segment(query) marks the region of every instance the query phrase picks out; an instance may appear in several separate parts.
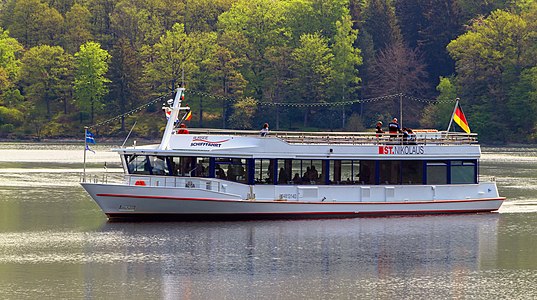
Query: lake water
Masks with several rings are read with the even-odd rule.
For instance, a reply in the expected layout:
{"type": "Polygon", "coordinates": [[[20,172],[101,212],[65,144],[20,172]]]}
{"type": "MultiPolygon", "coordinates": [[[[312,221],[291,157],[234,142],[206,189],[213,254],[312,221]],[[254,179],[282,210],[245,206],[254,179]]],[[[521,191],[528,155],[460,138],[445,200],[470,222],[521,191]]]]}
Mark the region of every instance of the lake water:
{"type": "MultiPolygon", "coordinates": [[[[0,143],[0,299],[355,299],[537,299],[537,148],[483,148],[481,174],[495,177],[502,196],[509,197],[498,213],[482,214],[317,220],[227,222],[109,223],[102,212],[79,185],[83,156],[82,145],[70,145],[0,143]]],[[[111,146],[95,146],[96,154],[88,153],[87,170],[92,177],[107,171],[110,178],[121,178],[118,155],[107,151],[111,146]]]]}

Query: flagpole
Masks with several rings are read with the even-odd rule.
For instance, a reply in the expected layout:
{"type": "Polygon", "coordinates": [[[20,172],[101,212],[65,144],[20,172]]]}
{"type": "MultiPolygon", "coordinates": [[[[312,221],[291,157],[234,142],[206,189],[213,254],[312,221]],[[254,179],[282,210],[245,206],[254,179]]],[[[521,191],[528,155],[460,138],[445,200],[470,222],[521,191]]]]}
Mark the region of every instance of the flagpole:
{"type": "Polygon", "coordinates": [[[88,128],[86,125],[84,128],[84,139],[85,143],[84,148],[84,154],[83,171],[83,182],[86,182],[86,161],[87,143],[87,138],[88,128]]]}
{"type": "Polygon", "coordinates": [[[460,100],[460,98],[456,98],[456,101],[453,112],[451,116],[451,117],[448,127],[446,131],[449,132],[450,129],[453,121],[453,118],[455,114],[456,110],[458,106],[458,104],[460,100]]]}

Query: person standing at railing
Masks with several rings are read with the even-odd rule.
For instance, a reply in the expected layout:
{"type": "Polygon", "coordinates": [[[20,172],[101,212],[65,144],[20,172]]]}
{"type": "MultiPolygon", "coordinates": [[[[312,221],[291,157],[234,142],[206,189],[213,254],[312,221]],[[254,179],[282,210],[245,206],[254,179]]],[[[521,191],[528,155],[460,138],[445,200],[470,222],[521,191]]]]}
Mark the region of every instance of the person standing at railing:
{"type": "Polygon", "coordinates": [[[397,137],[397,134],[401,132],[400,126],[399,126],[397,118],[393,118],[392,122],[389,123],[388,128],[390,135],[391,138],[393,138],[397,137]]]}
{"type": "Polygon", "coordinates": [[[383,125],[382,121],[379,120],[376,124],[376,128],[375,126],[376,129],[377,137],[381,135],[378,134],[383,133],[384,133],[384,132],[382,128],[382,124],[383,125]]]}
{"type": "Polygon", "coordinates": [[[263,126],[263,127],[260,132],[260,136],[262,137],[266,137],[264,136],[268,135],[269,131],[269,124],[267,123],[266,122],[263,126]]]}

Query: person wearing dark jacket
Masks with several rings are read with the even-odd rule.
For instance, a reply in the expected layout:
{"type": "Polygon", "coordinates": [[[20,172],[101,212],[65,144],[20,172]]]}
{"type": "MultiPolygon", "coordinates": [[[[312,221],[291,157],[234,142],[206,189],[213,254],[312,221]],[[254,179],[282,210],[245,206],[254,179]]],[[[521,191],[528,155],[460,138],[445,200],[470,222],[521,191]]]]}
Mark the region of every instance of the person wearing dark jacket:
{"type": "Polygon", "coordinates": [[[378,121],[375,128],[376,128],[376,133],[384,133],[383,128],[382,130],[382,125],[383,125],[382,121],[378,121]]]}
{"type": "Polygon", "coordinates": [[[396,135],[401,132],[400,127],[398,123],[398,122],[397,118],[393,118],[392,122],[389,123],[388,128],[390,135],[391,133],[390,137],[394,138],[398,136],[396,135]]]}

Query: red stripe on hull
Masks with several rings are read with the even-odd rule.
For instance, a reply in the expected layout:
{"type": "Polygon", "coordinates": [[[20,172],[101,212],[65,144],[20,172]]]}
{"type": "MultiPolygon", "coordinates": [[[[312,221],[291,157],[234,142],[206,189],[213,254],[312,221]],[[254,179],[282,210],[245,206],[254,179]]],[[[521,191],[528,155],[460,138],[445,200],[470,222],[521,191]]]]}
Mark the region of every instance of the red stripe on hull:
{"type": "Polygon", "coordinates": [[[290,204],[303,204],[334,205],[362,204],[367,205],[394,205],[407,204],[452,203],[477,202],[482,201],[505,201],[505,197],[492,198],[472,199],[456,200],[422,201],[389,202],[347,202],[343,201],[337,202],[325,202],[319,201],[315,202],[287,201],[281,201],[277,200],[273,201],[259,200],[243,200],[231,199],[209,198],[192,198],[182,197],[160,196],[147,196],[139,195],[117,194],[112,194],[102,193],[95,196],[104,197],[129,198],[144,199],[157,199],[181,201],[203,201],[232,202],[265,203],[290,204]]]}

